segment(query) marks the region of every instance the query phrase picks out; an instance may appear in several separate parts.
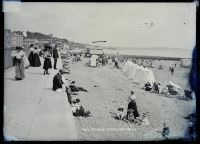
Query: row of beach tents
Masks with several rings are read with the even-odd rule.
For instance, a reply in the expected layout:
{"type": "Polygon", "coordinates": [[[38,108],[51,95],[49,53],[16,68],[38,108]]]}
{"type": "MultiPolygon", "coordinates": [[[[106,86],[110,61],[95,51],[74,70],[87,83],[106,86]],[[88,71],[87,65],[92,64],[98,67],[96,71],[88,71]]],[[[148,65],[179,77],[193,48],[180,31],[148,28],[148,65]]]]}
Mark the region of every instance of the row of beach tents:
{"type": "Polygon", "coordinates": [[[127,61],[124,66],[123,71],[123,72],[128,78],[133,80],[133,82],[144,85],[144,84],[148,82],[152,84],[155,82],[155,78],[153,73],[152,70],[151,70],[147,68],[142,67],[144,66],[140,66],[131,62],[132,61],[127,61]]]}
{"type": "MultiPolygon", "coordinates": [[[[142,67],[144,66],[140,66],[130,61],[127,61],[124,66],[123,71],[123,72],[129,79],[133,80],[133,82],[144,86],[148,81],[152,86],[154,82],[156,82],[154,75],[152,71],[153,70],[151,70],[147,68],[142,67]]],[[[165,93],[169,92],[169,85],[173,91],[177,92],[177,94],[180,92],[181,88],[178,84],[172,81],[169,81],[164,83],[160,86],[159,87],[161,88],[159,88],[161,93],[165,93]]]]}

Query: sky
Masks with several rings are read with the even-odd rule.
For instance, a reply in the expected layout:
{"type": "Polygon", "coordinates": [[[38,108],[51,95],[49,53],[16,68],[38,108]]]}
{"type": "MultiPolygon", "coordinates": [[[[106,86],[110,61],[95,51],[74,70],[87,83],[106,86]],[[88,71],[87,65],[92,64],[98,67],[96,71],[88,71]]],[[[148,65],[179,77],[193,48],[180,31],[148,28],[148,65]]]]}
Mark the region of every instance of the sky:
{"type": "Polygon", "coordinates": [[[40,32],[46,34],[53,34],[54,37],[65,38],[71,41],[92,44],[93,41],[106,41],[106,43],[97,43],[101,46],[118,47],[161,47],[191,49],[195,46],[196,40],[196,3],[40,3],[27,3],[23,2],[21,6],[21,12],[9,12],[5,13],[5,28],[13,30],[18,30],[36,32],[40,32]]]}

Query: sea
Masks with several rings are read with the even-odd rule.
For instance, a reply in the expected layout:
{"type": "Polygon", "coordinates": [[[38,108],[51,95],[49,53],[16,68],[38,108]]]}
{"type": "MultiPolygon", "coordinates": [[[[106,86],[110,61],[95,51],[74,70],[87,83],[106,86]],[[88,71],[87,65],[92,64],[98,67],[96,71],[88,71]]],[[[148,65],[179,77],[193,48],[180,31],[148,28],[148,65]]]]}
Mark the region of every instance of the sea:
{"type": "Polygon", "coordinates": [[[187,49],[171,48],[116,48],[112,49],[106,48],[107,49],[103,49],[103,50],[105,54],[120,55],[129,55],[146,56],[151,56],[156,57],[154,56],[163,57],[180,58],[192,58],[192,49],[187,49]]]}

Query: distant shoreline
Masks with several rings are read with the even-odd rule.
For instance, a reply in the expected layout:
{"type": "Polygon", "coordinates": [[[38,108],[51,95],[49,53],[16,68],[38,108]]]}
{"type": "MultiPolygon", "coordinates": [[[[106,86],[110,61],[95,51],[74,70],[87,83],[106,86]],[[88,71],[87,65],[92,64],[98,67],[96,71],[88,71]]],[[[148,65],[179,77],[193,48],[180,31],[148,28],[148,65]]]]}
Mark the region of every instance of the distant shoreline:
{"type": "Polygon", "coordinates": [[[177,61],[178,60],[179,61],[181,59],[190,59],[192,58],[187,58],[173,57],[158,56],[152,56],[138,55],[132,55],[118,54],[119,55],[113,54],[104,54],[107,56],[113,56],[120,57],[135,58],[149,59],[158,60],[173,60],[177,61]]]}
{"type": "Polygon", "coordinates": [[[170,50],[193,50],[191,49],[183,48],[179,48],[165,47],[107,47],[109,48],[104,48],[102,49],[109,50],[131,50],[129,49],[134,50],[150,50],[148,49],[152,50],[150,49],[157,50],[167,50],[165,49],[170,50]]]}

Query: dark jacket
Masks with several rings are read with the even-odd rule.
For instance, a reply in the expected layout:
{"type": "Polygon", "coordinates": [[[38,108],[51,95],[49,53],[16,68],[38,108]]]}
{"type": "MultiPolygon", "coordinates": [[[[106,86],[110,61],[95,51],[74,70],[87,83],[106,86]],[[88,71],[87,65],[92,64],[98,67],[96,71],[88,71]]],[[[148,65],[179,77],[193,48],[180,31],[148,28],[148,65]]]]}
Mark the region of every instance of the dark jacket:
{"type": "Polygon", "coordinates": [[[53,50],[53,58],[59,58],[58,51],[55,47],[53,50]]]}
{"type": "Polygon", "coordinates": [[[55,91],[60,88],[62,88],[63,81],[62,80],[62,76],[58,73],[54,76],[53,81],[53,90],[55,91]]]}

